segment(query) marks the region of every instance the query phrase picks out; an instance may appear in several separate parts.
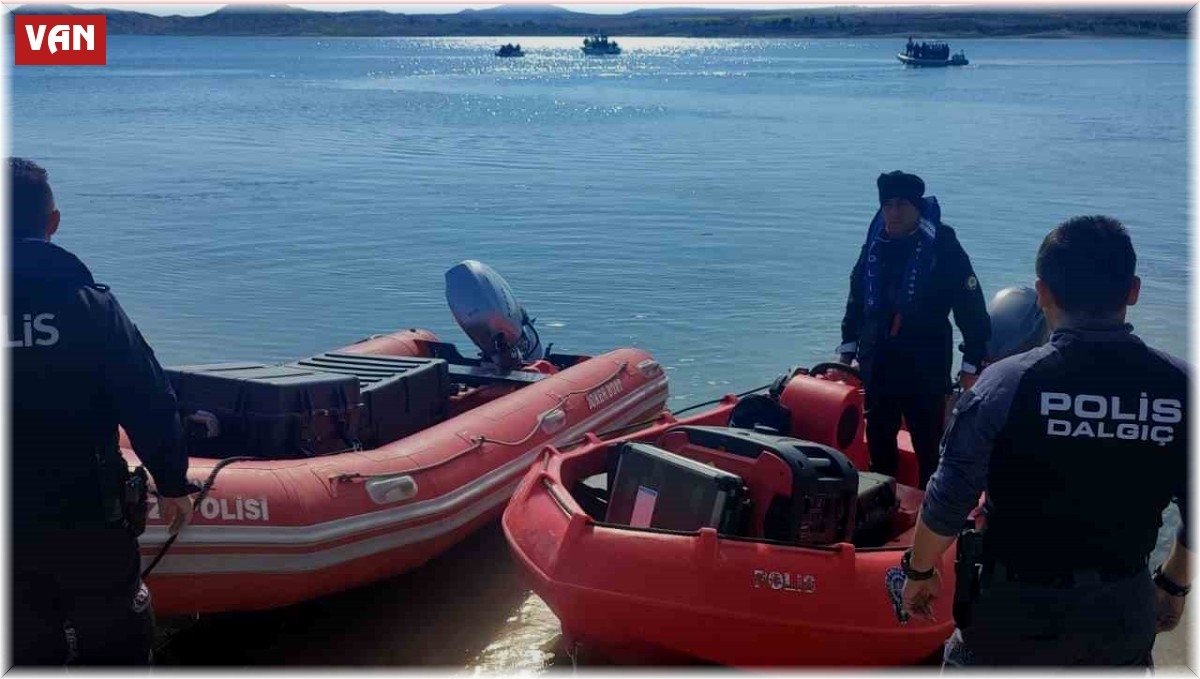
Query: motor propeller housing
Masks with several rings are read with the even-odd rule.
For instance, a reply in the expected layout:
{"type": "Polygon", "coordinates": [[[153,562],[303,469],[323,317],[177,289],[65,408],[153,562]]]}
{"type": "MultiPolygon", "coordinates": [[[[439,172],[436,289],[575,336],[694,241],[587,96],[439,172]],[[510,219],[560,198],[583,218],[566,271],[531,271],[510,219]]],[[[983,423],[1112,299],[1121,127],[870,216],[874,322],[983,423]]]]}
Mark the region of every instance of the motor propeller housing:
{"type": "Polygon", "coordinates": [[[466,260],[449,269],[445,274],[447,302],[457,322],[471,340],[481,351],[482,360],[507,370],[542,359],[545,352],[532,320],[517,300],[510,286],[498,273],[484,263],[474,260],[466,260]]]}
{"type": "Polygon", "coordinates": [[[1037,302],[1037,293],[1032,287],[1007,287],[996,293],[989,304],[992,332],[987,348],[987,361],[991,363],[1012,355],[1030,350],[1044,343],[1049,338],[1044,316],[1037,302]]]}

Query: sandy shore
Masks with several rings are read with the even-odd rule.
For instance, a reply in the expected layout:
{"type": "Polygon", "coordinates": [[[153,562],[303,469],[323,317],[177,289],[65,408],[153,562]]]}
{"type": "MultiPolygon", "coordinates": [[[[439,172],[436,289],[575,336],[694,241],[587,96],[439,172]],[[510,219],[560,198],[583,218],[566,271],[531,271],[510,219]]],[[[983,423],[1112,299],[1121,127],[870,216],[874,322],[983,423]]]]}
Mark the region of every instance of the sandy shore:
{"type": "MultiPolygon", "coordinates": [[[[1194,614],[1194,610],[1188,610],[1182,623],[1173,631],[1158,636],[1154,650],[1154,659],[1156,667],[1160,669],[1178,669],[1185,670],[1191,668],[1188,657],[1189,623],[1194,614]]],[[[1189,605],[1194,606],[1194,601],[1189,605]]]]}

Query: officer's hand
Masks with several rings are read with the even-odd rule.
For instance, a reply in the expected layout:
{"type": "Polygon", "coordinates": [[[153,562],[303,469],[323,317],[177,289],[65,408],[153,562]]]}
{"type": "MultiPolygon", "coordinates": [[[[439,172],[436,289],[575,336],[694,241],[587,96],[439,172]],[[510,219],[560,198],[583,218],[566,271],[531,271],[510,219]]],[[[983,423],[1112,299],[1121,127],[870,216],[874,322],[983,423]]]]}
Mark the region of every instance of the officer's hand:
{"type": "Polygon", "coordinates": [[[978,374],[971,374],[960,372],[958,376],[958,380],[960,385],[964,391],[973,388],[978,378],[978,374]]]}
{"type": "Polygon", "coordinates": [[[850,367],[853,363],[855,354],[851,353],[844,353],[839,355],[839,362],[850,367]]]}
{"type": "Polygon", "coordinates": [[[1185,608],[1186,597],[1172,596],[1160,588],[1155,587],[1156,607],[1156,633],[1167,632],[1175,629],[1181,620],[1185,608]]]}
{"type": "Polygon", "coordinates": [[[935,570],[934,576],[928,579],[917,581],[906,579],[902,591],[902,605],[904,610],[912,616],[932,622],[937,622],[933,612],[934,603],[940,595],[941,589],[941,580],[940,573],[935,570]]]}
{"type": "Polygon", "coordinates": [[[180,531],[191,519],[194,507],[193,502],[193,497],[189,495],[172,498],[160,497],[160,503],[164,508],[164,516],[170,521],[169,534],[174,535],[180,531]]]}

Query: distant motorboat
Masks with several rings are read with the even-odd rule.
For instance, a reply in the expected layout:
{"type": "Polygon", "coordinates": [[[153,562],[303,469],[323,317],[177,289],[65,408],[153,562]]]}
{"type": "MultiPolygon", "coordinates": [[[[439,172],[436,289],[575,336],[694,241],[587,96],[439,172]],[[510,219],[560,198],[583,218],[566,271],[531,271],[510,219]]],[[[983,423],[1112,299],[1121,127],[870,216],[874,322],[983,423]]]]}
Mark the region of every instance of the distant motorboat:
{"type": "Polygon", "coordinates": [[[502,46],[495,52],[495,56],[500,57],[522,57],[526,55],[522,50],[520,44],[513,44],[509,43],[502,46]]]}
{"type": "Polygon", "coordinates": [[[930,67],[964,66],[969,64],[969,61],[961,51],[948,59],[924,59],[910,56],[900,52],[897,57],[901,62],[911,66],[930,67]]]}
{"type": "Polygon", "coordinates": [[[952,54],[947,43],[916,43],[910,38],[904,50],[896,55],[898,60],[907,65],[922,67],[966,66],[970,63],[962,51],[952,54]]]}
{"type": "Polygon", "coordinates": [[[584,39],[581,49],[585,55],[594,56],[602,56],[617,55],[621,54],[621,49],[616,41],[610,41],[606,35],[595,35],[584,39]]]}

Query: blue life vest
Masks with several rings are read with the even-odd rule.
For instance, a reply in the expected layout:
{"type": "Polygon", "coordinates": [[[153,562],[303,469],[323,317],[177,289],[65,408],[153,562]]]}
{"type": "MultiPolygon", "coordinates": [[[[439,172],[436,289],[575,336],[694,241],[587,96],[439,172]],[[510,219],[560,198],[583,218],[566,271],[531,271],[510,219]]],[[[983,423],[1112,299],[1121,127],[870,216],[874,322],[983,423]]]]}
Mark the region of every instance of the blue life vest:
{"type": "MultiPolygon", "coordinates": [[[[935,197],[929,195],[923,199],[924,203],[915,237],[919,239],[908,261],[895,298],[895,312],[902,315],[914,308],[922,287],[926,283],[934,262],[934,246],[941,215],[940,207],[935,197]]],[[[864,305],[868,316],[887,306],[886,291],[881,289],[882,265],[880,247],[887,239],[882,210],[878,210],[871,223],[867,238],[867,256],[863,272],[864,305]]]]}

